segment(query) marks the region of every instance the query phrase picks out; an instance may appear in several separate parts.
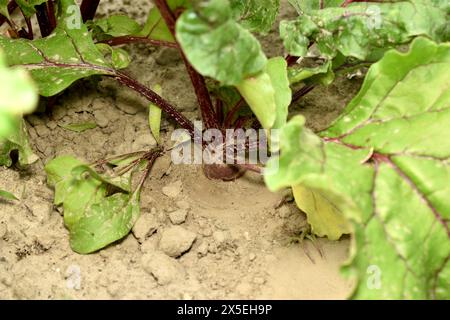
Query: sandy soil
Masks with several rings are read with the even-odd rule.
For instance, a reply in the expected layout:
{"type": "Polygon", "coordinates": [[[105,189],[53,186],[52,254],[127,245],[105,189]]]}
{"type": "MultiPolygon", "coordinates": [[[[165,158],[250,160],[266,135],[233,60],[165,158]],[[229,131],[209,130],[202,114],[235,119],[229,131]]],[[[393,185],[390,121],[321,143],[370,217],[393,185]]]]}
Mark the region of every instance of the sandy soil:
{"type": "MultiPolygon", "coordinates": [[[[291,238],[305,227],[305,217],[291,202],[275,209],[283,195],[270,193],[264,186],[261,177],[249,173],[237,182],[219,182],[206,179],[198,166],[172,166],[168,155],[158,160],[142,194],[142,215],[131,234],[121,241],[92,255],[79,255],[71,251],[60,210],[52,205],[53,191],[47,187],[43,165],[58,155],[71,154],[89,161],[117,154],[151,148],[155,143],[147,126],[146,102],[110,80],[80,82],[60,96],[52,110],[27,118],[32,144],[41,160],[26,170],[0,168],[0,189],[7,189],[22,199],[15,202],[0,201],[0,299],[255,299],[344,299],[351,292],[352,284],[339,275],[339,266],[347,259],[349,239],[333,242],[323,239],[317,240],[325,253],[322,258],[309,241],[304,243],[314,261],[308,258],[302,245],[290,243],[291,238]],[[68,132],[60,125],[88,121],[96,121],[98,128],[81,133],[68,132]],[[166,253],[186,247],[190,248],[178,258],[172,258],[166,253]]],[[[147,85],[161,84],[166,98],[178,106],[191,119],[198,119],[196,100],[179,55],[171,49],[159,49],[142,46],[129,46],[134,62],[128,71],[147,85]]],[[[316,89],[292,108],[292,114],[301,113],[307,116],[309,126],[315,130],[325,128],[345,105],[360,85],[360,81],[343,78],[330,87],[316,89]]],[[[148,1],[136,1],[137,5],[122,1],[103,1],[101,13],[119,12],[123,2],[124,8],[134,7],[133,16],[143,19],[148,9],[148,1]]],[[[283,54],[281,45],[272,41],[274,32],[263,40],[268,56],[283,54]]],[[[163,136],[167,143],[174,124],[163,121],[163,136]]],[[[293,10],[283,9],[282,17],[292,16],[293,10]]]]}

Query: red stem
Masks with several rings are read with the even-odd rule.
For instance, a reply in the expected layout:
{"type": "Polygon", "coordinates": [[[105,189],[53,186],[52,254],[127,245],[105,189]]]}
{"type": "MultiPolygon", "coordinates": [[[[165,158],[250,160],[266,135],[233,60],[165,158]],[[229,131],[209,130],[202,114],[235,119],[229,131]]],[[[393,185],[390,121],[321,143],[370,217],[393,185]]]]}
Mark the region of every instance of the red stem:
{"type": "Polygon", "coordinates": [[[227,116],[224,122],[224,128],[229,128],[227,127],[231,126],[233,119],[236,114],[241,108],[243,106],[244,100],[242,97],[236,104],[227,114],[227,116]]]}
{"type": "Polygon", "coordinates": [[[223,101],[218,98],[216,98],[215,111],[215,112],[217,116],[217,121],[222,124],[224,123],[223,105],[223,101]]]}
{"type": "Polygon", "coordinates": [[[47,2],[47,9],[50,25],[52,29],[52,31],[56,28],[57,24],[56,14],[55,13],[54,0],[51,0],[47,2]]]}
{"type": "MultiPolygon", "coordinates": [[[[207,129],[210,128],[218,128],[219,124],[217,120],[217,117],[214,111],[213,105],[208,91],[204,77],[197,72],[192,66],[187,59],[184,53],[180,47],[180,52],[184,61],[187,70],[194,88],[200,108],[202,116],[202,118],[207,129]]],[[[174,14],[169,7],[165,0],[154,0],[155,4],[158,8],[169,29],[175,37],[175,30],[176,18],[174,14]]]]}
{"type": "Polygon", "coordinates": [[[117,81],[139,93],[151,102],[157,105],[166,113],[177,122],[180,126],[189,131],[192,137],[195,131],[193,123],[182,114],[176,110],[177,109],[153,91],[140,83],[126,74],[121,72],[117,72],[114,76],[117,81]]]}
{"type": "Polygon", "coordinates": [[[30,18],[25,17],[25,15],[24,14],[24,18],[27,25],[27,30],[28,28],[26,38],[30,40],[33,40],[34,36],[33,34],[33,30],[31,20],[30,18]]]}
{"type": "Polygon", "coordinates": [[[309,86],[305,86],[303,87],[299,90],[293,95],[291,104],[295,103],[296,102],[301,98],[310,92],[316,87],[312,85],[309,86]]]}
{"type": "Polygon", "coordinates": [[[100,0],[83,0],[81,4],[80,9],[82,16],[83,22],[85,22],[89,20],[93,20],[95,16],[100,0]]]}
{"type": "Polygon", "coordinates": [[[54,29],[56,26],[56,20],[54,16],[54,11],[51,11],[48,5],[48,3],[45,3],[35,6],[36,10],[36,14],[41,33],[42,37],[46,37],[51,34],[51,33],[54,29]]]}

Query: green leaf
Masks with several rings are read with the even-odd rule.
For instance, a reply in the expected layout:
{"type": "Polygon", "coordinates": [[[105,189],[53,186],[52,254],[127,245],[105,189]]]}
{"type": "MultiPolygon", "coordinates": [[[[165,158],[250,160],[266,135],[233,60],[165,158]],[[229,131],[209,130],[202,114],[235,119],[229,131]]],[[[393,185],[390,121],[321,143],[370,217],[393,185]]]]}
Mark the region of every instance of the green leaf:
{"type": "Polygon", "coordinates": [[[125,15],[113,15],[106,18],[94,21],[93,26],[99,28],[98,32],[100,32],[104,35],[112,37],[117,37],[136,34],[141,30],[141,26],[136,21],[125,15]]]}
{"type": "Polygon", "coordinates": [[[253,35],[234,20],[228,0],[213,0],[206,2],[201,2],[196,9],[186,10],[178,20],[176,27],[177,38],[187,58],[197,71],[206,76],[216,79],[224,85],[237,85],[245,79],[256,75],[263,70],[267,62],[266,58],[257,39],[253,35]]]}
{"type": "Polygon", "coordinates": [[[131,62],[131,59],[128,53],[128,52],[123,49],[119,48],[117,48],[112,50],[112,54],[111,59],[112,59],[112,63],[115,69],[123,69],[128,67],[131,62]]]}
{"type": "Polygon", "coordinates": [[[70,233],[70,241],[73,251],[84,254],[94,252],[127,235],[133,226],[139,215],[139,198],[141,186],[131,193],[131,178],[132,172],[121,177],[112,177],[101,174],[79,160],[70,156],[63,156],[50,161],[45,168],[48,178],[48,184],[55,188],[55,205],[63,205],[64,211],[64,222],[70,233]],[[108,191],[113,187],[117,188],[121,192],[110,195],[108,191]]]}
{"type": "Polygon", "coordinates": [[[121,194],[116,194],[107,198],[103,198],[101,202],[93,204],[87,208],[84,218],[80,219],[70,230],[70,243],[73,250],[82,254],[87,254],[97,251],[110,244],[125,237],[131,230],[140,215],[139,198],[140,189],[131,195],[121,194]]]}
{"type": "Polygon", "coordinates": [[[287,74],[287,64],[284,58],[278,57],[269,60],[266,67],[265,71],[254,77],[248,78],[236,86],[264,128],[268,129],[275,128],[279,128],[283,126],[287,120],[288,110],[291,100],[291,91],[287,74]]]}
{"type": "MultiPolygon", "coordinates": [[[[304,128],[304,118],[293,118],[283,130],[281,142],[281,158],[270,161],[265,179],[270,189],[275,190],[287,186],[302,187],[326,198],[328,202],[336,208],[335,213],[344,216],[351,221],[354,231],[354,245],[352,258],[345,270],[347,274],[357,275],[358,284],[352,298],[369,299],[448,299],[448,284],[450,280],[450,233],[449,229],[450,207],[448,200],[450,193],[450,104],[450,89],[448,85],[448,71],[450,67],[450,44],[437,44],[425,38],[418,38],[411,45],[410,52],[402,53],[392,50],[385,54],[384,58],[370,68],[361,90],[331,127],[320,134],[320,138],[304,128]]],[[[325,221],[316,227],[332,232],[325,221]]],[[[317,210],[307,212],[309,221],[312,215],[321,215],[317,210]]],[[[299,207],[303,205],[300,196],[299,207]]]]}
{"type": "Polygon", "coordinates": [[[252,32],[259,32],[265,34],[269,32],[276,20],[279,11],[280,1],[278,0],[230,0],[230,4],[234,13],[235,19],[240,22],[240,24],[252,32]]]}
{"type": "Polygon", "coordinates": [[[62,128],[71,131],[80,133],[88,130],[93,129],[97,127],[97,124],[92,122],[88,122],[84,123],[80,123],[64,125],[58,125],[62,128]]]}
{"type": "Polygon", "coordinates": [[[0,139],[7,139],[10,135],[14,136],[20,134],[21,120],[23,114],[31,113],[36,108],[38,100],[37,88],[34,85],[31,78],[25,70],[21,69],[7,69],[3,53],[0,51],[0,128],[0,139]]]}
{"type": "Polygon", "coordinates": [[[103,43],[98,43],[97,42],[96,47],[102,54],[106,58],[110,56],[110,62],[114,68],[118,70],[127,68],[131,62],[131,59],[128,53],[128,52],[121,48],[114,48],[107,44],[103,43]]]}
{"type": "Polygon", "coordinates": [[[52,96],[58,94],[77,80],[94,75],[114,75],[116,71],[104,57],[94,44],[86,26],[82,23],[79,9],[72,0],[60,0],[58,26],[52,34],[45,38],[31,41],[24,39],[9,39],[0,35],[0,47],[4,50],[9,65],[21,65],[29,71],[39,88],[39,93],[44,96],[52,96]]]}
{"type": "MultiPolygon", "coordinates": [[[[171,32],[167,26],[159,11],[155,5],[150,11],[146,23],[141,31],[136,35],[147,37],[154,40],[166,41],[171,42],[176,42],[171,32]]],[[[180,8],[186,9],[191,7],[190,0],[168,0],[167,3],[169,7],[173,12],[180,8]]]]}
{"type": "Polygon", "coordinates": [[[291,90],[287,72],[287,63],[285,59],[281,57],[277,57],[269,60],[266,67],[266,71],[269,75],[275,92],[275,99],[276,111],[275,109],[276,118],[274,123],[272,127],[274,129],[278,129],[284,126],[286,123],[288,115],[288,108],[291,103],[292,99],[292,92],[291,90]]]}
{"type": "Polygon", "coordinates": [[[35,6],[39,5],[43,3],[47,2],[47,0],[16,0],[16,2],[22,11],[25,15],[25,16],[30,17],[34,14],[36,13],[35,6]]]}
{"type": "Polygon", "coordinates": [[[110,177],[98,173],[89,166],[84,164],[82,164],[72,168],[71,175],[78,180],[82,180],[84,174],[88,174],[97,180],[120,189],[123,191],[128,193],[131,192],[131,179],[130,181],[131,176],[127,175],[115,177],[110,177]]]}
{"type": "Polygon", "coordinates": [[[248,78],[241,82],[237,87],[242,96],[246,101],[263,127],[269,129],[274,125],[276,118],[276,111],[275,90],[273,87],[271,79],[268,73],[264,72],[254,77],[248,78]]]}
{"type": "Polygon", "coordinates": [[[21,119],[17,122],[17,127],[14,127],[4,138],[0,137],[0,166],[3,165],[8,167],[12,165],[13,161],[10,154],[14,151],[17,151],[19,156],[18,162],[21,167],[32,164],[38,160],[38,158],[33,152],[29,143],[27,131],[25,122],[21,119]]]}
{"type": "Polygon", "coordinates": [[[0,0],[0,14],[7,18],[9,21],[10,19],[10,17],[8,9],[8,0],[0,0]]]}
{"type": "MultiPolygon", "coordinates": [[[[160,137],[160,130],[161,124],[162,110],[156,105],[152,103],[149,106],[149,126],[151,130],[152,134],[157,142],[159,143],[161,142],[160,137]]],[[[160,85],[156,85],[153,89],[158,95],[162,95],[162,89],[160,85]]]]}
{"type": "Polygon", "coordinates": [[[331,67],[332,63],[329,61],[321,65],[314,67],[303,67],[289,68],[288,72],[289,80],[291,84],[295,84],[306,80],[316,76],[323,76],[319,79],[323,79],[322,84],[327,85],[331,83],[334,79],[334,75],[331,67]]]}
{"type": "Polygon", "coordinates": [[[16,196],[11,193],[0,189],[0,198],[2,198],[8,200],[19,200],[16,196]]]}
{"type": "Polygon", "coordinates": [[[415,37],[423,35],[439,41],[445,41],[450,39],[449,24],[447,11],[450,5],[447,1],[407,0],[409,1],[381,3],[356,3],[346,8],[328,8],[321,10],[309,10],[294,21],[282,21],[280,25],[280,33],[288,52],[295,56],[303,56],[307,54],[310,43],[316,43],[321,55],[328,59],[334,58],[339,52],[346,56],[364,60],[376,49],[394,47],[398,45],[408,43],[415,37]]]}

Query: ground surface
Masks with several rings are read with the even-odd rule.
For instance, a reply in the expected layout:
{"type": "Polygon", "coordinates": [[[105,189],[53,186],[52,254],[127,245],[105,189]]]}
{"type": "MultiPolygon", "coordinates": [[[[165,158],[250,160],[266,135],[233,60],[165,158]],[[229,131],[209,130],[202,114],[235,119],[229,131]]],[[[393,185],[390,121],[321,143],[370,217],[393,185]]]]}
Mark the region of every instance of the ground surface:
{"type": "MultiPolygon", "coordinates": [[[[142,216],[130,235],[120,242],[92,255],[82,256],[71,251],[61,213],[52,205],[53,191],[47,187],[43,165],[58,155],[71,154],[89,161],[117,154],[151,148],[154,143],[147,125],[146,103],[131,92],[108,80],[97,83],[79,83],[61,96],[53,109],[45,114],[27,117],[33,147],[41,160],[26,171],[0,169],[0,189],[10,190],[22,199],[16,202],[0,202],[0,298],[77,299],[124,299],[128,298],[175,299],[253,299],[343,299],[351,292],[352,284],[339,276],[339,266],[347,259],[349,243],[348,238],[334,243],[321,238],[319,242],[324,252],[324,258],[307,242],[312,261],[299,244],[290,244],[290,238],[305,226],[304,215],[293,205],[289,203],[275,209],[283,195],[268,192],[259,176],[249,174],[235,182],[224,183],[205,179],[200,166],[171,166],[169,155],[159,159],[142,194],[142,216]],[[74,133],[60,127],[65,124],[77,123],[94,120],[99,127],[82,133],[74,133]],[[180,257],[172,258],[163,252],[182,250],[183,246],[191,248],[180,257]]],[[[178,54],[171,49],[156,49],[143,46],[130,46],[130,51],[135,59],[128,71],[147,85],[161,84],[166,98],[182,109],[189,118],[197,119],[195,96],[178,54]]],[[[325,128],[337,115],[360,86],[360,81],[343,78],[328,88],[317,88],[292,108],[292,114],[302,113],[307,117],[308,125],[316,131],[325,128]]],[[[148,10],[148,1],[123,1],[124,9],[133,8],[133,15],[142,19],[148,10]]],[[[272,41],[275,33],[262,40],[268,55],[279,55],[283,53],[281,45],[272,41]]],[[[122,1],[103,1],[101,13],[120,12],[122,1]]],[[[166,121],[163,125],[164,138],[168,144],[173,125],[166,121]]],[[[292,16],[293,12],[285,7],[281,17],[292,16]]]]}

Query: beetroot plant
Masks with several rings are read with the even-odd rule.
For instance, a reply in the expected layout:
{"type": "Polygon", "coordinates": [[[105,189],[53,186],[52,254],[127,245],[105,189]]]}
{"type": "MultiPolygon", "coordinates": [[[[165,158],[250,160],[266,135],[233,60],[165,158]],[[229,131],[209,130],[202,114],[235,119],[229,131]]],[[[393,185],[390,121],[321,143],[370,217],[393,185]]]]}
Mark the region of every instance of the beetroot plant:
{"type": "MultiPolygon", "coordinates": [[[[54,97],[79,80],[91,77],[110,77],[149,101],[149,127],[159,144],[155,149],[105,159],[89,164],[70,156],[57,157],[45,166],[49,185],[55,188],[55,205],[64,207],[64,220],[73,250],[85,254],[94,252],[126,236],[138,218],[140,192],[155,160],[170,150],[160,138],[161,115],[168,117],[205,151],[215,139],[197,139],[212,129],[224,134],[229,129],[265,129],[270,143],[263,139],[243,144],[244,159],[256,148],[266,148],[272,155],[268,165],[220,161],[202,165],[208,178],[234,180],[248,169],[263,175],[268,187],[274,191],[291,187],[297,204],[307,215],[313,234],[336,241],[346,234],[353,235],[351,256],[343,271],[358,279],[353,298],[450,298],[450,207],[448,203],[450,180],[450,94],[449,85],[450,59],[449,0],[362,1],[340,0],[289,0],[299,14],[294,20],[279,22],[280,39],[287,55],[267,58],[258,40],[273,29],[279,13],[280,0],[155,0],[144,26],[125,15],[114,15],[100,19],[94,18],[100,0],[83,0],[80,7],[72,0],[0,1],[1,24],[8,24],[0,41],[2,55],[11,69],[1,66],[0,139],[0,166],[27,165],[36,160],[29,145],[22,115],[33,111],[36,104],[35,87],[42,97],[54,97]],[[131,62],[125,46],[131,42],[172,48],[180,52],[197,99],[202,128],[198,128],[178,108],[161,97],[161,89],[156,82],[150,89],[124,71],[131,62]],[[315,134],[306,127],[304,116],[289,117],[289,107],[316,87],[331,84],[337,73],[353,73],[358,70],[367,73],[360,91],[328,129],[315,134]],[[40,29],[39,38],[31,27],[35,16],[40,29]],[[34,81],[34,86],[24,74],[25,69],[34,81]]],[[[223,149],[237,161],[238,149],[223,149]]],[[[0,196],[13,199],[11,194],[1,191],[0,196]]]]}

